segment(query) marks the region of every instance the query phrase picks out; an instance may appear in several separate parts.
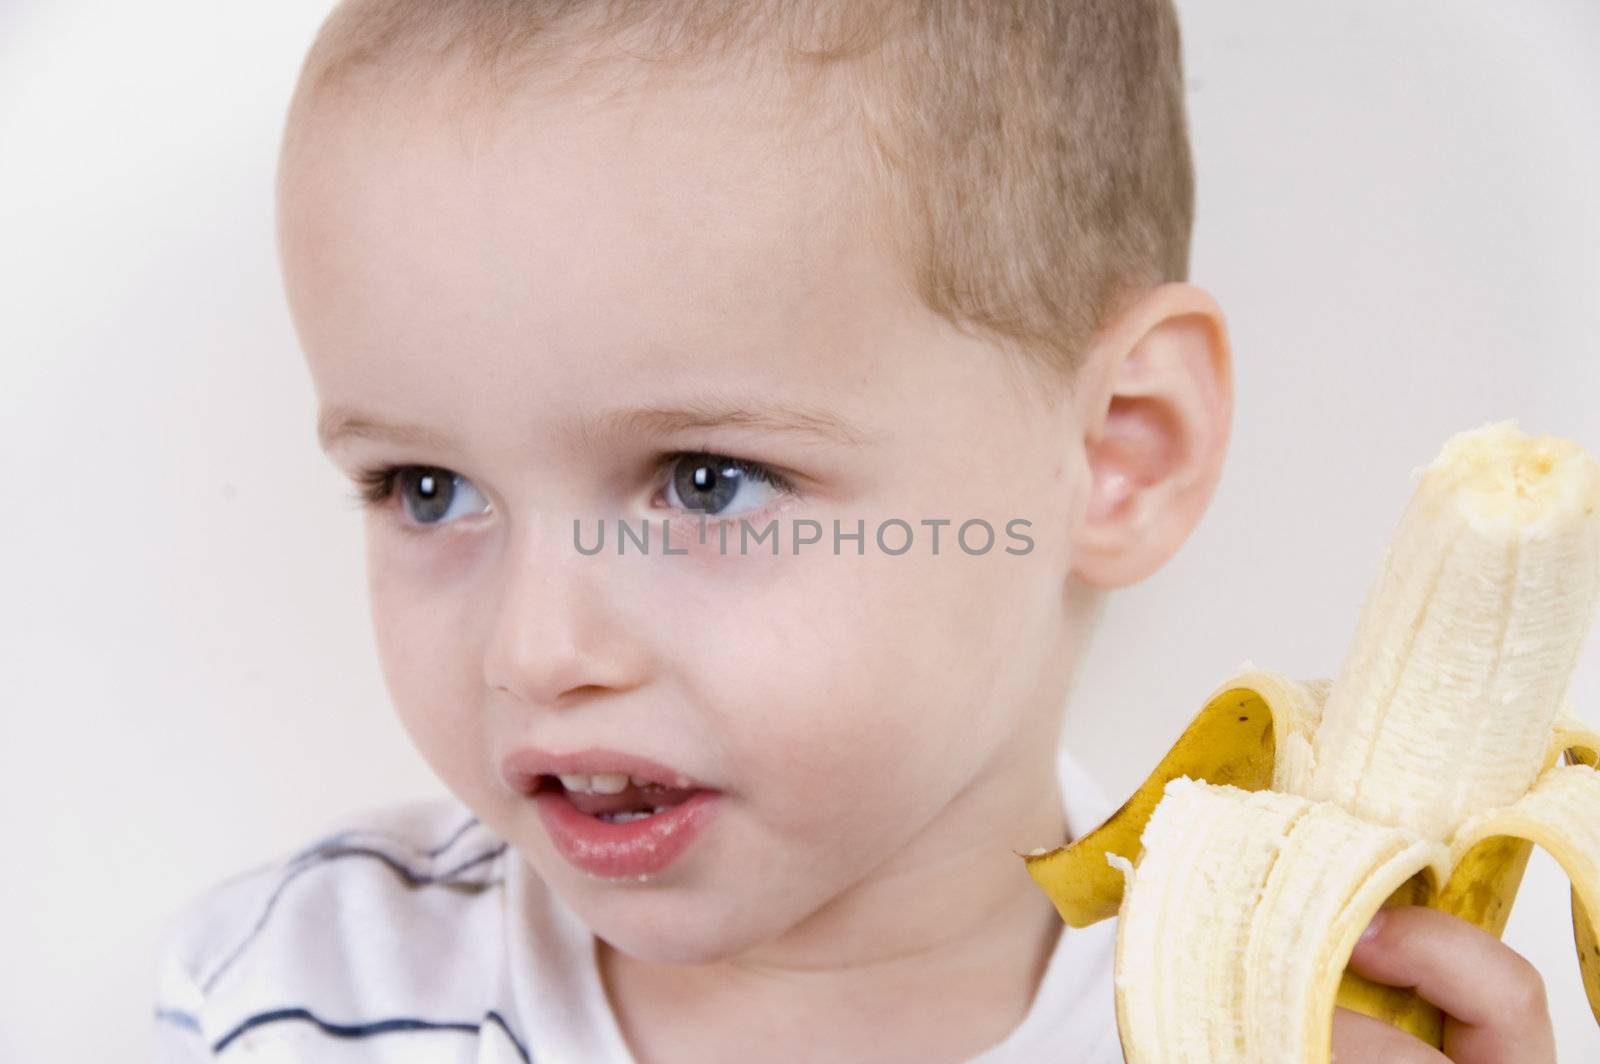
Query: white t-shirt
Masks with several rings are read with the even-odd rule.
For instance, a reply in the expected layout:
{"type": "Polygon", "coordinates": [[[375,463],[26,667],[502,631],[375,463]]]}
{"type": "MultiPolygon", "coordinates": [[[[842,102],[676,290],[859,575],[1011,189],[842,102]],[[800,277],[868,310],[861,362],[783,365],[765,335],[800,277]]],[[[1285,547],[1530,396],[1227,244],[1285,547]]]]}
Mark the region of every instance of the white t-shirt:
{"type": "MultiPolygon", "coordinates": [[[[592,933],[519,857],[452,798],[385,807],[354,818],[352,826],[278,862],[250,870],[214,886],[187,904],[167,927],[157,972],[155,1026],[158,1064],[219,1058],[290,1064],[633,1064],[601,983],[592,933]]],[[[1116,920],[1081,929],[1064,927],[1028,1014],[1006,1039],[973,1059],[973,1064],[1056,1061],[1084,1064],[1124,1064],[1115,1026],[1112,974],[1116,920]]],[[[1097,826],[1112,811],[1107,799],[1075,760],[1063,750],[1058,763],[1068,828],[1074,838],[1097,826]]]]}

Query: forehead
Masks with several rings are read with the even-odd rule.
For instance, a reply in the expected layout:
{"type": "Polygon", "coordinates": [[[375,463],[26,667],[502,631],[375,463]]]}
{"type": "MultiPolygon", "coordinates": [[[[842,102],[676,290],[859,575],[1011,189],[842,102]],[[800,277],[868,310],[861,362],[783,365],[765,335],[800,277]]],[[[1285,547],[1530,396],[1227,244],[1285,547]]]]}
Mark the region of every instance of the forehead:
{"type": "Polygon", "coordinates": [[[846,132],[836,124],[796,120],[793,102],[773,81],[697,68],[641,87],[595,81],[579,89],[523,93],[487,108],[467,104],[455,79],[441,75],[359,94],[334,94],[315,104],[285,159],[280,188],[280,239],[287,287],[319,391],[413,389],[445,366],[470,367],[501,385],[536,374],[549,386],[613,394],[618,387],[685,380],[685,372],[727,371],[751,388],[812,388],[823,394],[862,376],[884,336],[920,311],[899,263],[872,239],[865,194],[846,132]]]}

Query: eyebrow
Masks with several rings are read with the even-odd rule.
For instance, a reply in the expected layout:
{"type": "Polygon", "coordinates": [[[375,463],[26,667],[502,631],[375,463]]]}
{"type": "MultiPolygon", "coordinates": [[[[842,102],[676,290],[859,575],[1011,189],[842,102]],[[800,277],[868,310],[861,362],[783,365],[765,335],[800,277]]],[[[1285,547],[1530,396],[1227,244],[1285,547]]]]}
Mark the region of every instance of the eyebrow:
{"type": "MultiPolygon", "coordinates": [[[[800,404],[745,403],[715,398],[702,398],[683,405],[614,408],[570,422],[562,428],[562,437],[577,449],[598,448],[610,439],[648,433],[666,434],[723,427],[736,427],[800,436],[857,446],[875,438],[863,429],[822,407],[800,404]]],[[[324,451],[346,437],[385,439],[426,448],[449,449],[454,441],[450,435],[428,426],[389,422],[337,404],[322,411],[318,417],[317,438],[324,451]]]]}
{"type": "Polygon", "coordinates": [[[317,440],[324,451],[329,450],[336,443],[346,438],[386,439],[426,448],[445,449],[452,443],[451,438],[446,434],[425,426],[388,422],[342,406],[334,406],[320,411],[317,423],[317,440]]]}
{"type": "Polygon", "coordinates": [[[871,438],[864,429],[821,407],[801,404],[749,403],[713,397],[703,397],[678,406],[649,406],[611,409],[568,426],[564,433],[568,441],[580,447],[597,446],[610,439],[648,433],[665,434],[723,427],[743,428],[812,438],[851,445],[863,444],[871,438]]]}

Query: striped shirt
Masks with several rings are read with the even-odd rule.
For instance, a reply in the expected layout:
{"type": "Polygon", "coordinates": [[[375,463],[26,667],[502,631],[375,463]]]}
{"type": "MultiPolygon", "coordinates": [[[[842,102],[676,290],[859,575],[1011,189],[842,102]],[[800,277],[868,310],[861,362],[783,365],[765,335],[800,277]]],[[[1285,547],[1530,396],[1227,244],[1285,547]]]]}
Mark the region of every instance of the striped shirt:
{"type": "MultiPolygon", "coordinates": [[[[168,924],[158,962],[154,1014],[158,1064],[213,1059],[311,1064],[629,1064],[633,1061],[602,986],[592,933],[508,846],[451,797],[385,807],[352,817],[349,826],[287,857],[220,882],[188,902],[168,924]]],[[[971,1060],[988,1064],[1058,1059],[1087,1064],[1123,1064],[1115,1023],[1112,977],[1116,920],[1081,929],[1064,927],[1029,1012],[1005,1040],[971,1060]]],[[[1069,832],[1076,838],[1110,814],[1110,802],[1065,749],[1057,760],[1069,832]]]]}

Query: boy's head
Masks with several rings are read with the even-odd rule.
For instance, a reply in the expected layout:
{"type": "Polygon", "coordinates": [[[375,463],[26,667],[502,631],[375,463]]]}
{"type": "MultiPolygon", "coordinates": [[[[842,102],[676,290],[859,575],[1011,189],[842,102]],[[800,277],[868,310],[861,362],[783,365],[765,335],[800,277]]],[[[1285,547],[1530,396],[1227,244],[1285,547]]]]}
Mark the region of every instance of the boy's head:
{"type": "Polygon", "coordinates": [[[683,962],[749,955],[802,963],[849,941],[870,955],[929,917],[901,899],[932,874],[973,900],[1033,890],[1007,851],[1060,841],[1054,753],[1065,692],[1103,589],[1139,580],[1171,556],[1203,513],[1220,472],[1230,413],[1229,358],[1220,310],[1185,278],[1192,199],[1175,16],[1166,0],[879,3],[366,0],[337,8],[311,51],[290,114],[280,175],[280,242],[289,300],[322,407],[325,447],[368,494],[368,567],[377,644],[392,698],[417,746],[451,790],[508,840],[604,939],[636,957],[683,962]],[[586,876],[581,843],[555,839],[504,761],[527,748],[562,754],[596,747],[652,759],[719,791],[693,845],[647,881],[586,876]],[[618,521],[651,524],[651,553],[617,553],[618,521]],[[758,532],[772,519],[779,537],[740,551],[741,522],[758,532]],[[821,541],[795,546],[802,522],[817,522],[821,541]]]}

